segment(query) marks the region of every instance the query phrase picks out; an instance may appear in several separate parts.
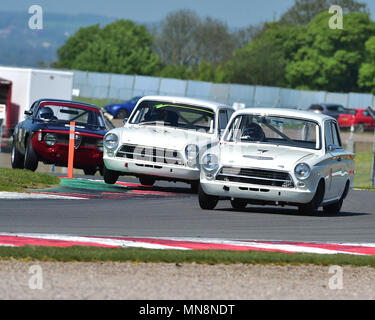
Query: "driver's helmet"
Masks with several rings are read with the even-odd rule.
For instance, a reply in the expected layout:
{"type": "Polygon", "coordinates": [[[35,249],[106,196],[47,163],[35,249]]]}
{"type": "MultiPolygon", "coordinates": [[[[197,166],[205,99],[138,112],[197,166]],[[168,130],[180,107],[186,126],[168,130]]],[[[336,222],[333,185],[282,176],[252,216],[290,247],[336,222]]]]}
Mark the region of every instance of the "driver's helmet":
{"type": "Polygon", "coordinates": [[[167,115],[166,113],[166,118],[165,120],[173,125],[177,125],[178,123],[178,119],[179,117],[177,113],[173,111],[166,111],[167,115]]]}
{"type": "Polygon", "coordinates": [[[40,118],[45,119],[53,119],[55,118],[53,110],[49,107],[42,107],[40,110],[39,114],[40,118]]]}
{"type": "Polygon", "coordinates": [[[247,125],[242,134],[241,140],[254,141],[263,141],[265,138],[265,134],[261,126],[258,124],[252,122],[247,125]]]}

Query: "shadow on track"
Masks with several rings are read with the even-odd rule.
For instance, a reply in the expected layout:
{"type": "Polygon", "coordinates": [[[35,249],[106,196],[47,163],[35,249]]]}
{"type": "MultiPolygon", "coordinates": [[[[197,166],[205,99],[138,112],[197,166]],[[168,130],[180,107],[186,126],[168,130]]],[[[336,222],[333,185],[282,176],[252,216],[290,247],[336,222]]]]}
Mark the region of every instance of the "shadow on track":
{"type": "Polygon", "coordinates": [[[225,208],[220,208],[215,210],[219,211],[223,211],[233,213],[247,213],[270,214],[291,216],[301,216],[321,218],[343,217],[364,216],[371,215],[371,213],[357,212],[351,212],[343,211],[338,214],[325,214],[321,208],[317,214],[305,214],[301,215],[296,207],[273,207],[269,206],[265,207],[253,206],[249,206],[243,209],[235,209],[231,207],[225,208]]]}

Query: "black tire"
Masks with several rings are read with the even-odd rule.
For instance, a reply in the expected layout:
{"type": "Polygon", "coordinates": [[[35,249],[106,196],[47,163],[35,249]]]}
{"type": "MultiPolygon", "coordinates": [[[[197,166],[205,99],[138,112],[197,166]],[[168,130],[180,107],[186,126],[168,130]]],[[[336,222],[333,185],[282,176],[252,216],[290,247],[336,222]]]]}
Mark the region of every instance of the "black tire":
{"type": "Polygon", "coordinates": [[[128,112],[124,109],[120,109],[117,113],[116,117],[117,119],[121,119],[121,120],[128,117],[128,112]]]}
{"type": "Polygon", "coordinates": [[[38,165],[38,158],[36,153],[34,149],[33,148],[31,141],[31,140],[30,136],[27,140],[27,143],[25,148],[24,165],[24,169],[34,171],[37,169],[38,165]]]}
{"type": "Polygon", "coordinates": [[[205,194],[201,186],[199,184],[198,194],[199,204],[202,210],[213,210],[216,206],[218,202],[219,198],[218,197],[205,194]]]}
{"type": "Polygon", "coordinates": [[[105,183],[110,184],[115,184],[117,181],[120,175],[117,171],[110,170],[108,169],[104,166],[103,169],[103,176],[105,183]]]}
{"type": "Polygon", "coordinates": [[[24,156],[17,150],[15,142],[13,137],[12,149],[11,158],[11,164],[13,169],[23,169],[24,167],[24,156]]]}
{"type": "Polygon", "coordinates": [[[100,176],[103,176],[103,167],[100,167],[99,170],[100,176]]]}
{"type": "Polygon", "coordinates": [[[305,215],[316,215],[318,214],[318,210],[324,198],[325,188],[324,183],[325,182],[321,181],[318,186],[315,194],[313,198],[309,203],[300,205],[298,208],[299,209],[299,213],[305,215]]]}
{"type": "Polygon", "coordinates": [[[324,214],[331,215],[337,215],[340,213],[343,203],[343,202],[347,195],[349,190],[349,182],[347,182],[347,183],[344,190],[342,195],[339,201],[335,203],[324,206],[323,205],[323,210],[324,214]]]}
{"type": "Polygon", "coordinates": [[[146,176],[143,176],[139,177],[139,180],[142,185],[149,186],[153,186],[155,182],[155,179],[151,177],[146,176]]]}
{"type": "Polygon", "coordinates": [[[243,199],[239,199],[235,198],[236,199],[231,200],[231,204],[234,209],[242,209],[246,208],[246,207],[248,203],[247,201],[243,199]]]}
{"type": "Polygon", "coordinates": [[[89,167],[91,168],[87,168],[83,169],[85,175],[95,175],[97,170],[96,167],[89,167]]]}
{"type": "Polygon", "coordinates": [[[365,127],[363,123],[359,123],[356,128],[356,131],[360,133],[363,133],[365,131],[365,127]]]}
{"type": "Polygon", "coordinates": [[[199,188],[200,182],[198,181],[194,181],[190,183],[191,188],[191,192],[195,194],[197,194],[199,190],[199,188]]]}

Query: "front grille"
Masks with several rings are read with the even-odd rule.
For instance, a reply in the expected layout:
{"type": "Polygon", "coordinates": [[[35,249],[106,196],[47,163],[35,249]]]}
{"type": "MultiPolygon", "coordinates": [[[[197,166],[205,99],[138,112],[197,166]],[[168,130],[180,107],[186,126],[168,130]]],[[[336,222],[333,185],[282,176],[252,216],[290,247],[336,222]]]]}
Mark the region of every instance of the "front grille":
{"type": "MultiPolygon", "coordinates": [[[[87,147],[94,148],[98,147],[98,142],[103,139],[100,138],[92,137],[81,135],[80,134],[81,140],[80,147],[87,147]]],[[[68,134],[62,134],[60,133],[56,134],[57,139],[56,143],[61,144],[69,145],[69,132],[66,133],[68,134]]]]}
{"type": "Polygon", "coordinates": [[[161,148],[146,146],[135,145],[125,144],[120,147],[116,154],[116,157],[121,157],[129,159],[145,161],[156,163],[178,165],[184,165],[183,160],[179,151],[170,149],[161,148]]]}
{"type": "Polygon", "coordinates": [[[277,171],[271,170],[253,169],[247,168],[223,167],[216,176],[216,180],[233,182],[262,185],[282,187],[294,187],[293,181],[288,172],[277,171]]]}

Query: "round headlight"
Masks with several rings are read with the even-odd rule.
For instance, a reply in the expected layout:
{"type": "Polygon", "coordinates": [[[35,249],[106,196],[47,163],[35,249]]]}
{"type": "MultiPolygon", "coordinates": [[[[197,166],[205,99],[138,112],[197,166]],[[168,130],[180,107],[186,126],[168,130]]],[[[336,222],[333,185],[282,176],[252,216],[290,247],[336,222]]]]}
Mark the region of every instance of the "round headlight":
{"type": "Polygon", "coordinates": [[[296,166],[294,171],[297,178],[302,180],[306,179],[310,176],[311,170],[308,164],[304,163],[301,163],[296,166]]]}
{"type": "Polygon", "coordinates": [[[216,155],[212,154],[206,154],[202,159],[202,165],[203,169],[209,172],[213,172],[218,169],[219,163],[218,158],[216,155]]]}
{"type": "Polygon", "coordinates": [[[193,144],[190,144],[185,147],[185,154],[187,159],[189,160],[193,160],[197,158],[199,154],[199,150],[198,146],[193,144]]]}
{"type": "Polygon", "coordinates": [[[57,139],[56,134],[52,133],[47,133],[44,138],[45,143],[49,146],[52,146],[56,144],[57,139]]]}
{"type": "Polygon", "coordinates": [[[108,149],[113,150],[117,148],[118,144],[118,136],[112,133],[108,133],[104,138],[104,146],[108,149]]]}

